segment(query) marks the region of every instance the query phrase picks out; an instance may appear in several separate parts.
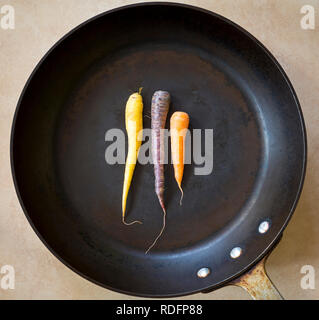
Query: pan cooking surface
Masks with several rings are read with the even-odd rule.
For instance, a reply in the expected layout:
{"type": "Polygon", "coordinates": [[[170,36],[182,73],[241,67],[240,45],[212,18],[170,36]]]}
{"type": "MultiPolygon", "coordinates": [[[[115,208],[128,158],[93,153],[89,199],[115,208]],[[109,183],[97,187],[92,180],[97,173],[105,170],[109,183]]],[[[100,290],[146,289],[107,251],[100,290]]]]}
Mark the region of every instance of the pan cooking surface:
{"type": "MultiPolygon", "coordinates": [[[[305,160],[305,140],[302,116],[292,88],[283,72],[268,52],[248,34],[230,22],[214,14],[182,5],[157,4],[132,6],[101,15],[77,28],[54,47],[38,67],[30,79],[21,98],[13,127],[12,144],[12,158],[13,172],[19,197],[28,218],[38,234],[55,255],[74,270],[91,280],[112,289],[136,295],[157,296],[180,295],[215,287],[242,272],[263,256],[278,237],[294,209],[303,180],[305,160]],[[194,164],[185,166],[183,206],[179,206],[180,193],[174,178],[172,165],[166,166],[165,172],[166,182],[165,199],[168,212],[166,230],[149,255],[143,254],[162,227],[162,212],[154,190],[153,165],[137,165],[128,199],[127,220],[142,220],[144,225],[124,226],[121,221],[121,202],[124,165],[108,165],[105,160],[105,151],[111,142],[105,141],[105,132],[112,128],[124,129],[125,104],[129,95],[143,86],[144,114],[150,115],[152,93],[159,89],[168,90],[172,97],[168,119],[173,112],[179,110],[190,113],[190,129],[214,129],[214,168],[212,174],[204,176],[194,175],[194,164]],[[209,267],[212,273],[205,279],[197,278],[197,271],[203,267],[209,267]],[[270,222],[270,230],[264,234],[258,233],[258,226],[263,221],[270,222]],[[242,247],[242,255],[236,259],[230,258],[230,251],[235,247],[242,247]]],[[[150,128],[150,118],[144,117],[144,128],[150,128]]]]}

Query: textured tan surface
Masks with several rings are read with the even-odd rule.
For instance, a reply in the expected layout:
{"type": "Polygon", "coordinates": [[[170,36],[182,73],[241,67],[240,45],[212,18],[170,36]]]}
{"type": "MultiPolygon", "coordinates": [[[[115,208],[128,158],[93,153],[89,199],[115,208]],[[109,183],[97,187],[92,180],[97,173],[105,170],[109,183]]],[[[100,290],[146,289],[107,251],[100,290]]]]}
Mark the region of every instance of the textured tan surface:
{"type": "MultiPolygon", "coordinates": [[[[0,30],[0,224],[0,267],[5,264],[14,265],[16,272],[16,289],[4,291],[0,287],[0,299],[121,299],[130,297],[103,289],[83,279],[71,271],[56,259],[45,247],[32,230],[22,212],[15,193],[10,171],[9,154],[9,139],[11,124],[17,100],[28,77],[37,63],[50,47],[65,34],[80,23],[108,9],[138,1],[94,0],[0,0],[0,7],[5,4],[13,5],[16,12],[16,30],[0,30]]],[[[306,264],[313,265],[319,275],[319,219],[317,207],[319,192],[319,159],[317,155],[319,148],[319,55],[319,0],[313,0],[206,0],[198,1],[191,0],[182,2],[196,5],[219,13],[239,24],[249,31],[269,48],[285,69],[293,84],[301,103],[307,127],[308,137],[308,169],[304,189],[297,210],[285,233],[282,241],[267,262],[268,274],[286,299],[319,299],[319,280],[315,290],[302,290],[300,286],[300,268],[306,264]],[[312,4],[316,11],[317,25],[315,30],[302,30],[300,26],[300,8],[305,4],[312,4]]],[[[247,299],[248,295],[242,289],[235,287],[226,287],[209,294],[199,294],[187,297],[189,299],[247,299]]]]}

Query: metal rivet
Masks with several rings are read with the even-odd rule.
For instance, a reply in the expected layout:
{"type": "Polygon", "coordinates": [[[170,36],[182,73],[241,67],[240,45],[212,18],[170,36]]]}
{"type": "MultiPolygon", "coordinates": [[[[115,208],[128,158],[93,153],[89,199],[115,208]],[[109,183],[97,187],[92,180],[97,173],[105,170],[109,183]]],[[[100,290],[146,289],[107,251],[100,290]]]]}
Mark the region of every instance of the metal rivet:
{"type": "Polygon", "coordinates": [[[261,233],[262,234],[267,232],[269,228],[269,223],[268,221],[264,221],[261,223],[260,224],[258,229],[259,233],[261,233]]]}
{"type": "Polygon", "coordinates": [[[234,259],[238,258],[242,253],[242,249],[240,247],[236,247],[232,249],[230,253],[230,256],[234,259]]]}
{"type": "Polygon", "coordinates": [[[209,268],[205,267],[204,267],[200,269],[199,269],[197,273],[197,276],[200,278],[206,278],[211,272],[209,268]]]}

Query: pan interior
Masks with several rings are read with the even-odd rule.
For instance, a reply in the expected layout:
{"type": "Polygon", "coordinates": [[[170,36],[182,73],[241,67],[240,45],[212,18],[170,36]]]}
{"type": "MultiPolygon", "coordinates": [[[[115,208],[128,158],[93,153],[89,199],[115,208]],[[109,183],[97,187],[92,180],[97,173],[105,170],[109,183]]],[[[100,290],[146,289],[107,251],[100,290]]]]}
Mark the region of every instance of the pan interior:
{"type": "MultiPolygon", "coordinates": [[[[55,47],[38,68],[29,82],[20,103],[15,122],[12,155],[16,184],[21,201],[34,228],[55,254],[76,271],[96,282],[113,289],[133,294],[156,296],[183,294],[215,286],[245,269],[264,253],[280,232],[287,220],[298,194],[304,168],[304,143],[303,128],[298,107],[290,87],[282,73],[265,50],[244,32],[220,17],[187,7],[175,5],[146,5],[131,7],[100,16],[77,29],[55,47]],[[121,222],[121,202],[124,164],[109,165],[105,159],[105,150],[112,143],[104,140],[106,132],[114,127],[125,131],[124,115],[126,99],[143,86],[144,114],[150,115],[152,94],[157,89],[168,90],[172,97],[168,119],[173,112],[179,110],[189,113],[191,129],[214,129],[214,168],[210,175],[194,175],[195,164],[186,165],[183,182],[184,196],[183,205],[179,206],[180,195],[171,164],[165,167],[167,218],[166,230],[150,254],[145,257],[144,252],[156,236],[162,225],[162,212],[154,191],[154,177],[152,165],[137,165],[128,200],[127,220],[142,220],[144,225],[124,226],[121,222]],[[213,271],[207,279],[197,279],[196,272],[202,266],[210,267],[213,271]],[[271,222],[271,229],[264,235],[258,234],[258,224],[265,220],[271,222]],[[243,249],[243,255],[237,260],[230,259],[229,252],[236,245],[243,249]]],[[[150,119],[146,116],[143,127],[150,128],[150,119]]]]}
{"type": "MultiPolygon", "coordinates": [[[[151,43],[122,50],[94,66],[85,74],[76,87],[58,119],[55,143],[55,160],[58,181],[75,214],[74,218],[82,224],[100,232],[109,240],[143,252],[152,241],[161,228],[163,215],[154,190],[154,176],[152,164],[137,165],[129,198],[127,216],[128,221],[142,219],[145,225],[128,227],[121,225],[121,200],[124,164],[108,164],[105,159],[105,150],[115,141],[105,142],[106,131],[117,127],[125,132],[124,114],[126,101],[131,92],[143,86],[144,108],[144,115],[151,115],[151,95],[158,89],[170,90],[172,98],[168,120],[173,112],[180,110],[187,112],[191,119],[191,129],[214,129],[214,169],[210,175],[195,175],[195,164],[186,165],[183,185],[185,194],[183,205],[179,205],[180,193],[174,178],[174,170],[170,164],[165,168],[166,184],[165,195],[168,215],[166,233],[153,251],[167,252],[191,246],[216,235],[230,223],[244,213],[243,207],[247,204],[257,182],[258,172],[263,166],[265,143],[260,129],[261,125],[257,109],[247,91],[242,93],[238,79],[224,73],[219,69],[218,61],[210,60],[208,55],[194,47],[182,43],[168,42],[159,44],[151,43]]],[[[150,128],[150,118],[144,117],[144,128],[150,128]]],[[[202,140],[205,141],[204,130],[202,140]]]]}

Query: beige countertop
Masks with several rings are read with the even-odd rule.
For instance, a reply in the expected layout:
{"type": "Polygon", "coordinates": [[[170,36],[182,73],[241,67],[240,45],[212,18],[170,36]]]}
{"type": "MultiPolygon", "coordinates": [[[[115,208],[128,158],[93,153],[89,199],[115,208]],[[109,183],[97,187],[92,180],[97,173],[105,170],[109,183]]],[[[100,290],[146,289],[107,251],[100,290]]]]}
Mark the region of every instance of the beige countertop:
{"type": "MultiPolygon", "coordinates": [[[[0,286],[0,299],[131,299],[132,297],[112,292],[93,284],[77,275],[66,267],[50,253],[34,233],[27,221],[18,202],[11,175],[9,156],[9,142],[11,125],[16,105],[22,89],[30,74],[41,58],[55,42],[77,25],[98,14],[112,8],[141,1],[117,0],[0,0],[0,8],[8,3],[15,8],[15,30],[0,30],[0,215],[0,268],[4,265],[12,265],[15,270],[15,289],[4,290],[0,286]]],[[[191,4],[211,10],[228,18],[245,28],[263,43],[279,61],[287,73],[296,91],[301,104],[306,123],[308,139],[308,159],[307,174],[302,195],[294,215],[285,232],[282,240],[267,262],[268,274],[286,299],[319,299],[319,215],[316,204],[319,197],[319,159],[319,78],[319,0],[188,0],[179,2],[191,4]],[[314,6],[316,21],[315,30],[303,30],[300,25],[301,16],[300,8],[306,4],[314,6]],[[299,271],[303,265],[312,265],[317,273],[316,288],[305,290],[301,288],[300,281],[303,275],[299,271]]],[[[188,299],[249,299],[248,295],[240,288],[228,286],[209,294],[198,294],[186,297],[188,299]]]]}

